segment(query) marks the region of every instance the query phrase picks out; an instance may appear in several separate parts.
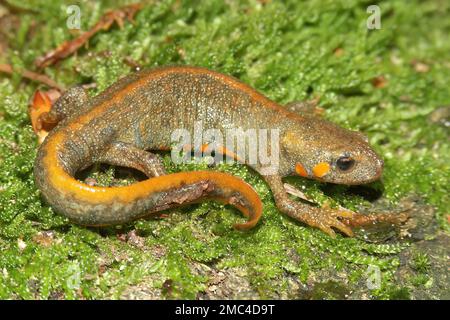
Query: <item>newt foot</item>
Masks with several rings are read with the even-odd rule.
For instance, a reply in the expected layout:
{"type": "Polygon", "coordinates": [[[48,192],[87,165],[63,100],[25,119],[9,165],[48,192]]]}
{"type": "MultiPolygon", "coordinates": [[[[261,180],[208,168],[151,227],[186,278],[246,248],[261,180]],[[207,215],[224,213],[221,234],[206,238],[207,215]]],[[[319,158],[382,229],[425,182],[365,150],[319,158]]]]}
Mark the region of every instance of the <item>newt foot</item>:
{"type": "Polygon", "coordinates": [[[326,207],[322,208],[311,207],[295,201],[286,201],[285,203],[280,205],[280,209],[287,215],[312,227],[316,227],[334,238],[336,235],[333,227],[348,236],[352,237],[354,234],[350,227],[339,220],[341,218],[351,218],[353,213],[349,211],[334,209],[326,207]]]}

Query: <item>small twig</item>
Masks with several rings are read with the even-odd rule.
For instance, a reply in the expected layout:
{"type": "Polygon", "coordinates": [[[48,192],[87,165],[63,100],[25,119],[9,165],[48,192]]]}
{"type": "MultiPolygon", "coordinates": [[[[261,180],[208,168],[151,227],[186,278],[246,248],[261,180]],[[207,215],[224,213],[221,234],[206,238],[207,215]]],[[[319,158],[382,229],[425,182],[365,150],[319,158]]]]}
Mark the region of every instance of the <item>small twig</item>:
{"type": "MultiPolygon", "coordinates": [[[[52,88],[59,89],[57,90],[64,91],[65,87],[59,84],[47,76],[46,75],[34,72],[25,69],[20,72],[21,76],[28,79],[33,81],[42,83],[52,88]]],[[[8,64],[0,64],[0,72],[2,72],[10,75],[14,74],[14,70],[12,66],[8,64]]]]}
{"type": "Polygon", "coordinates": [[[302,192],[293,186],[287,183],[284,183],[284,187],[286,192],[303,200],[307,201],[311,203],[316,204],[313,200],[308,197],[302,192]]]}
{"type": "Polygon", "coordinates": [[[86,84],[82,84],[81,87],[86,90],[89,89],[97,88],[97,83],[88,83],[86,84]]]}
{"type": "Polygon", "coordinates": [[[69,56],[75,52],[87,42],[92,37],[97,33],[103,30],[108,30],[115,21],[119,27],[122,28],[124,23],[124,18],[132,22],[136,13],[142,8],[142,4],[133,4],[118,9],[110,11],[100,18],[99,22],[92,28],[79,36],[73,40],[64,42],[55,49],[40,57],[35,60],[35,65],[39,68],[44,68],[54,64],[59,61],[69,56]]]}

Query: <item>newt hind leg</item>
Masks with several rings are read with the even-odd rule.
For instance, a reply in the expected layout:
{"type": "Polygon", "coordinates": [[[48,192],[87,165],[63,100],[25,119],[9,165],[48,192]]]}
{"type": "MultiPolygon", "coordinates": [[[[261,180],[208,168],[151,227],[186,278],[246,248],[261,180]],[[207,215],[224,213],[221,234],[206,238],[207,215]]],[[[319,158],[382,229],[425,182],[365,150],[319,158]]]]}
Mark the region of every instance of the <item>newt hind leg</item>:
{"type": "Polygon", "coordinates": [[[87,92],[81,87],[75,87],[68,90],[53,103],[52,102],[50,97],[46,92],[38,90],[35,93],[31,105],[29,109],[29,113],[33,129],[38,137],[38,142],[41,144],[51,130],[64,120],[72,118],[75,115],[89,110],[91,106],[87,92]]]}
{"type": "Polygon", "coordinates": [[[294,219],[302,222],[310,226],[318,228],[332,237],[335,237],[335,233],[334,228],[348,236],[353,237],[353,232],[350,227],[343,223],[340,219],[343,218],[350,218],[351,213],[344,210],[339,210],[328,208],[321,208],[315,207],[296,201],[290,199],[285,190],[280,176],[273,175],[275,176],[264,176],[265,179],[273,193],[278,209],[287,215],[294,219]]]}
{"type": "Polygon", "coordinates": [[[90,109],[89,97],[86,91],[81,86],[77,86],[69,89],[65,91],[63,95],[58,98],[55,103],[51,106],[51,110],[49,112],[42,115],[42,121],[47,122],[59,123],[61,121],[66,119],[71,118],[75,115],[86,111],[90,109]]]}
{"type": "Polygon", "coordinates": [[[159,156],[150,152],[138,148],[128,143],[120,142],[114,142],[111,146],[105,153],[97,158],[96,162],[106,163],[107,164],[126,167],[133,168],[142,172],[148,177],[155,177],[165,175],[166,171],[162,162],[159,156]]]}

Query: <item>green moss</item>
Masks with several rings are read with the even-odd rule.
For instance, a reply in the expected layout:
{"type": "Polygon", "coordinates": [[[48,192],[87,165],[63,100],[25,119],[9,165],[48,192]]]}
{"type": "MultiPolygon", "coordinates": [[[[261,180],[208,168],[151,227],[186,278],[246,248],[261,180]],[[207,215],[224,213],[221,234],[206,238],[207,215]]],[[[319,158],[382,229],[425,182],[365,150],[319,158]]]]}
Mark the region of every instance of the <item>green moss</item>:
{"type": "MultiPolygon", "coordinates": [[[[441,230],[450,231],[447,221],[449,166],[448,128],[428,119],[431,112],[450,103],[449,33],[450,29],[449,6],[441,1],[381,1],[382,29],[369,31],[365,26],[367,1],[272,1],[266,4],[256,1],[166,1],[149,4],[137,15],[133,24],[127,22],[122,29],[114,27],[95,36],[86,48],[44,72],[66,86],[95,82],[97,86],[90,94],[96,94],[120,77],[132,71],[124,60],[130,58],[145,67],[170,64],[190,64],[208,67],[238,77],[280,103],[321,97],[319,105],[327,110],[325,117],[345,127],[363,131],[387,162],[383,181],[369,185],[361,193],[347,186],[334,186],[293,178],[288,180],[320,204],[326,202],[356,210],[371,206],[375,195],[381,195],[394,209],[399,200],[412,193],[417,194],[434,207],[441,230]],[[375,88],[370,81],[381,74],[387,80],[384,88],[375,88]],[[413,61],[420,61],[429,67],[428,72],[416,72],[413,61]],[[343,55],[334,54],[339,47],[343,55]]],[[[254,186],[264,202],[264,214],[260,224],[249,232],[233,231],[232,224],[244,218],[233,208],[209,202],[170,212],[167,217],[139,221],[115,228],[92,229],[73,226],[43,203],[33,181],[32,169],[37,146],[27,115],[27,104],[34,90],[41,87],[16,75],[0,80],[0,167],[0,298],[88,298],[121,297],[128,288],[150,281],[149,286],[167,298],[194,298],[207,289],[212,274],[198,270],[198,265],[206,265],[213,270],[239,270],[259,297],[297,297],[297,293],[289,291],[290,281],[332,283],[336,274],[344,274],[351,287],[365,281],[368,266],[378,266],[382,272],[381,288],[368,292],[372,298],[385,299],[411,298],[411,293],[396,282],[395,273],[400,264],[399,255],[407,245],[395,243],[375,244],[339,236],[334,240],[319,231],[300,224],[280,214],[265,183],[252,171],[241,165],[220,165],[217,169],[239,176],[254,186]],[[140,248],[120,238],[135,229],[145,243],[140,248]],[[38,240],[43,232],[50,232],[50,245],[38,240]]],[[[66,7],[71,1],[7,1],[21,9],[19,32],[9,34],[8,53],[0,58],[1,63],[7,62],[18,68],[32,69],[35,58],[73,36],[66,26],[66,7]]],[[[126,184],[133,181],[133,175],[106,167],[96,167],[82,176],[96,179],[100,185],[126,184]]],[[[82,29],[87,30],[108,9],[127,1],[81,2],[82,29]]],[[[166,155],[164,159],[170,172],[207,168],[205,164],[187,164],[175,167],[166,155]]],[[[346,288],[338,286],[336,292],[323,285],[314,297],[341,297],[346,288]]],[[[410,264],[423,275],[428,265],[426,256],[417,256],[410,264]]],[[[423,278],[412,278],[410,283],[434,285],[423,278]]]]}
{"type": "Polygon", "coordinates": [[[409,291],[408,289],[403,287],[404,288],[397,287],[393,287],[388,290],[388,297],[389,299],[398,300],[411,300],[411,296],[409,291]]]}
{"type": "Polygon", "coordinates": [[[430,266],[430,260],[427,253],[421,252],[416,252],[413,257],[412,264],[412,266],[417,272],[422,273],[426,273],[428,270],[430,266]]]}
{"type": "Polygon", "coordinates": [[[340,283],[333,281],[329,281],[324,283],[320,283],[315,286],[310,298],[316,300],[342,300],[346,298],[351,291],[344,285],[340,283]]]}

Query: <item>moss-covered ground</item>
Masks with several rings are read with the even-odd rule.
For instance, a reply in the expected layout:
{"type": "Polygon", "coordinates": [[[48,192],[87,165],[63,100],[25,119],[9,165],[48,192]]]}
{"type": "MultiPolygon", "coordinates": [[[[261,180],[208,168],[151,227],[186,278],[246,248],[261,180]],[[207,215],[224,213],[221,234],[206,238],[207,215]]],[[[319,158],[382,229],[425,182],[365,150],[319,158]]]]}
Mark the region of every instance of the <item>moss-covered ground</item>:
{"type": "MultiPolygon", "coordinates": [[[[320,106],[326,110],[325,117],[345,127],[362,131],[368,135],[371,143],[384,158],[386,165],[382,181],[363,187],[332,186],[295,178],[289,181],[315,200],[362,211],[409,211],[415,214],[406,230],[383,230],[377,233],[362,232],[354,239],[339,235],[335,239],[283,216],[276,209],[270,192],[259,176],[242,166],[218,166],[220,170],[242,177],[256,188],[265,205],[263,218],[256,228],[248,232],[236,232],[231,225],[242,217],[234,209],[210,202],[168,212],[164,215],[114,228],[84,228],[69,223],[43,203],[33,181],[33,165],[37,144],[27,113],[28,102],[36,89],[45,87],[20,77],[18,71],[12,76],[0,75],[0,298],[23,299],[163,298],[331,298],[398,299],[449,298],[448,260],[449,252],[449,147],[448,110],[450,103],[450,3],[446,1],[378,1],[381,11],[381,30],[368,30],[366,26],[368,1],[271,1],[166,0],[147,2],[134,21],[98,34],[75,55],[45,70],[47,75],[68,87],[83,83],[96,83],[89,93],[94,96],[120,77],[133,71],[131,60],[144,67],[172,64],[187,64],[207,67],[236,76],[279,103],[320,97],[320,106]],[[366,286],[373,279],[370,272],[378,268],[381,276],[380,286],[366,286]]],[[[34,59],[77,34],[66,27],[66,8],[74,1],[8,0],[0,5],[0,63],[11,63],[16,70],[33,69],[34,59]]],[[[92,27],[106,10],[128,3],[121,1],[80,1],[82,31],[92,27]]],[[[94,168],[85,174],[105,185],[131,181],[134,176],[126,171],[103,166],[94,168]]],[[[203,165],[174,166],[166,155],[165,161],[171,172],[197,169],[203,165]]]]}

